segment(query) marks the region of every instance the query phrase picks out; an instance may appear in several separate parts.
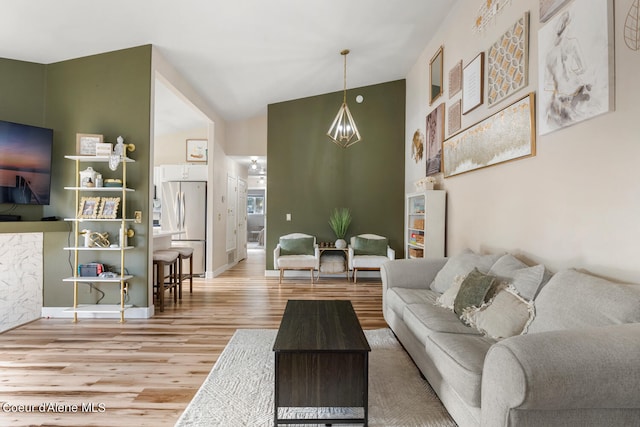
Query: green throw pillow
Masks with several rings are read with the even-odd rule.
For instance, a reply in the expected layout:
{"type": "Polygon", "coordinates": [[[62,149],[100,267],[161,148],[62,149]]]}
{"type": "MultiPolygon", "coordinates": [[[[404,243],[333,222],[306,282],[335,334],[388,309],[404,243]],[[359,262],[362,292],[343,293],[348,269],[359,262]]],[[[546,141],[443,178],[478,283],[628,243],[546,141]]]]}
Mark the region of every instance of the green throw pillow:
{"type": "Polygon", "coordinates": [[[479,307],[492,296],[499,282],[496,277],[482,273],[475,267],[466,277],[462,283],[454,301],[454,311],[458,316],[462,315],[464,309],[472,306],[479,307]]]}
{"type": "Polygon", "coordinates": [[[280,239],[280,255],[314,255],[314,237],[301,237],[299,238],[294,238],[280,239]]]}
{"type": "Polygon", "coordinates": [[[354,255],[368,255],[387,256],[388,238],[378,239],[369,239],[357,236],[355,238],[353,247],[354,251],[354,255]]]}

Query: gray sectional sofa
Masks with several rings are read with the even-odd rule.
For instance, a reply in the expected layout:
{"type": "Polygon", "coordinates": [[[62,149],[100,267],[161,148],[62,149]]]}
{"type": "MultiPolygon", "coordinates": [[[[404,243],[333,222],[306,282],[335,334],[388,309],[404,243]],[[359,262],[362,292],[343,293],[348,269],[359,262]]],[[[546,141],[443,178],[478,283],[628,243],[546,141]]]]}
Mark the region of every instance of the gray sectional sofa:
{"type": "MultiPolygon", "coordinates": [[[[387,322],[459,426],[640,426],[640,285],[620,284],[572,269],[561,271],[551,276],[543,266],[527,266],[510,255],[481,255],[466,251],[452,258],[396,260],[385,263],[381,270],[383,286],[383,312],[387,322]],[[446,298],[474,269],[498,280],[504,288],[510,282],[513,301],[530,310],[520,311],[519,325],[525,328],[511,337],[493,336],[473,322],[468,327],[446,303],[446,298]]],[[[505,309],[490,321],[499,329],[514,317],[499,317],[511,309],[505,309]]],[[[499,299],[495,293],[486,297],[484,309],[499,299]]],[[[462,317],[469,321],[470,310],[466,308],[462,317]]],[[[471,312],[478,313],[478,307],[471,307],[471,312]]]]}

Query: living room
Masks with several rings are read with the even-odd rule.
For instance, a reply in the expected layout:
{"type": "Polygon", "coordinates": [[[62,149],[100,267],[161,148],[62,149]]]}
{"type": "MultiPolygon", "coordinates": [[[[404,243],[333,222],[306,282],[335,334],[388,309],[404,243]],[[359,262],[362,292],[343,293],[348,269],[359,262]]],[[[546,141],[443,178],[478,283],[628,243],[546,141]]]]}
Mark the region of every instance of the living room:
{"type": "MultiPolygon", "coordinates": [[[[518,91],[488,107],[486,102],[461,117],[459,129],[468,129],[533,91],[540,101],[539,33],[549,24],[540,22],[539,1],[509,2],[480,30],[473,28],[484,1],[457,1],[403,79],[348,89],[352,94],[364,93],[364,104],[348,103],[366,139],[343,152],[335,149],[323,134],[340,102],[341,92],[270,104],[266,138],[269,163],[266,252],[275,247],[279,235],[295,231],[310,232],[323,241],[332,238],[326,219],[333,207],[350,206],[355,213],[352,232],[377,232],[388,236],[397,253],[402,254],[405,194],[416,191],[415,183],[426,175],[424,161],[415,162],[411,150],[414,131],[425,129],[425,117],[443,101],[447,109],[463,95],[449,95],[449,73],[461,60],[464,67],[492,45],[509,27],[529,11],[528,80],[518,91]],[[281,114],[291,121],[295,111],[308,104],[311,111],[326,110],[311,127],[296,131],[289,139],[273,140],[271,132],[280,132],[288,122],[271,120],[281,114]],[[430,61],[442,45],[443,51],[444,91],[442,97],[429,104],[428,78],[430,61]],[[314,141],[322,141],[327,147],[306,149],[314,141]],[[331,148],[341,157],[328,157],[331,148]],[[286,221],[286,214],[291,212],[293,221],[286,221]],[[382,115],[389,119],[379,126],[382,115]]],[[[636,186],[640,173],[634,162],[640,156],[638,115],[640,111],[634,96],[640,92],[640,82],[635,73],[640,67],[640,55],[625,43],[624,27],[633,0],[617,1],[611,39],[614,103],[610,111],[553,132],[535,135],[535,155],[447,178],[439,174],[436,187],[447,191],[447,255],[454,255],[468,248],[481,252],[510,252],[529,263],[543,264],[553,272],[566,268],[579,268],[610,279],[640,283],[636,257],[640,231],[637,222],[640,200],[636,186]]],[[[75,133],[103,133],[112,141],[122,132],[137,145],[130,180],[137,190],[130,198],[131,206],[150,213],[151,199],[150,176],[152,148],[141,141],[150,141],[151,77],[159,71],[217,123],[209,138],[221,143],[214,147],[217,176],[224,178],[227,129],[243,124],[227,123],[198,96],[151,44],[45,65],[0,59],[0,87],[12,102],[0,105],[1,119],[49,126],[55,129],[56,174],[52,181],[52,206],[21,213],[33,221],[51,215],[62,217],[74,215],[75,201],[61,189],[75,178],[72,169],[65,167],[63,157],[75,150],[75,133]]],[[[44,307],[61,307],[71,305],[71,294],[61,280],[68,275],[67,253],[61,250],[67,243],[66,229],[44,230],[43,253],[44,307]]],[[[136,279],[131,291],[134,304],[150,308],[153,299],[147,285],[152,275],[148,242],[152,233],[150,224],[141,224],[136,231],[141,245],[129,255],[136,279]]],[[[214,216],[225,212],[221,189],[212,200],[214,216]]],[[[214,270],[229,263],[225,250],[215,252],[214,270]]],[[[272,270],[272,260],[266,256],[264,270],[272,270]]],[[[14,232],[11,225],[2,225],[3,234],[14,232]]],[[[453,135],[445,125],[445,140],[453,135]]]]}

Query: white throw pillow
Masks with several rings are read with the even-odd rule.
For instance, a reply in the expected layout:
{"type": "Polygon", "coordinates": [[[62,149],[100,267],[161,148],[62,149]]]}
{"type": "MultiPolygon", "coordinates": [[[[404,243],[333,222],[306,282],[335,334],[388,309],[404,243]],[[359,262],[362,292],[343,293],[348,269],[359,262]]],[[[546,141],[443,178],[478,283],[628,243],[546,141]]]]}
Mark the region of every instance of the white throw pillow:
{"type": "Polygon", "coordinates": [[[545,268],[542,264],[530,267],[510,254],[506,254],[495,262],[489,271],[489,274],[496,276],[512,284],[515,288],[520,296],[530,301],[533,300],[545,278],[545,268]]]}
{"type": "Polygon", "coordinates": [[[456,276],[460,275],[467,276],[475,267],[482,273],[487,273],[495,262],[503,255],[501,254],[493,254],[483,255],[477,254],[469,249],[465,249],[461,253],[450,258],[441,270],[437,274],[430,286],[430,289],[439,293],[444,293],[453,283],[456,276]]]}
{"type": "Polygon", "coordinates": [[[499,291],[491,301],[481,307],[470,307],[463,312],[461,318],[484,335],[494,339],[498,340],[525,333],[529,325],[535,316],[535,312],[533,304],[518,295],[516,291],[513,287],[509,286],[499,291]]]}
{"type": "Polygon", "coordinates": [[[460,287],[466,276],[459,275],[454,278],[453,284],[442,294],[438,297],[436,301],[436,305],[452,310],[453,310],[454,306],[454,302],[460,288],[460,287]]]}

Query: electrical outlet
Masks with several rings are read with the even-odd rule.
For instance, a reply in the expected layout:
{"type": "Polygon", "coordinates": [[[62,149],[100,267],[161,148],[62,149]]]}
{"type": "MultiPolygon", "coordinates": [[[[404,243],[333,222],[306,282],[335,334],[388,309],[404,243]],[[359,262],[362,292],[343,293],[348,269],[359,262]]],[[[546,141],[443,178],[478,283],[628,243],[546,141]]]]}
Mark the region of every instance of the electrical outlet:
{"type": "Polygon", "coordinates": [[[135,223],[142,223],[142,211],[135,211],[134,214],[134,219],[135,223]]]}

